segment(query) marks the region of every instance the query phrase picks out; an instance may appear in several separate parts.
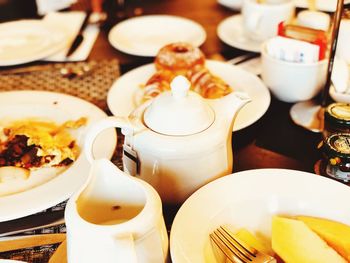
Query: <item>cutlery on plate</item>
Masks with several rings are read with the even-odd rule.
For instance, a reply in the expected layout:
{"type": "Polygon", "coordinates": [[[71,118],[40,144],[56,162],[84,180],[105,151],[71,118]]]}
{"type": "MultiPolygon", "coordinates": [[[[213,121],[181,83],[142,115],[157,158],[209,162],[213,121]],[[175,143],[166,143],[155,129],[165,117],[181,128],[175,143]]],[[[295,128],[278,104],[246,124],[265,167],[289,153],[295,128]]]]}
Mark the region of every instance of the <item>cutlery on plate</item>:
{"type": "Polygon", "coordinates": [[[276,259],[249,246],[241,241],[237,238],[224,226],[221,226],[214,231],[214,232],[210,234],[210,240],[216,256],[221,262],[223,258],[227,258],[230,262],[235,263],[276,263],[276,259]]]}
{"type": "Polygon", "coordinates": [[[0,238],[0,252],[12,251],[15,250],[39,246],[59,243],[63,242],[66,238],[66,234],[62,233],[57,233],[53,234],[41,234],[37,235],[21,236],[16,236],[6,237],[0,238]]]}
{"type": "Polygon", "coordinates": [[[51,211],[35,214],[25,217],[17,219],[6,221],[0,223],[0,237],[11,235],[47,227],[59,225],[64,223],[64,210],[51,211]]]}
{"type": "Polygon", "coordinates": [[[245,54],[231,59],[227,61],[226,62],[230,64],[238,65],[253,59],[260,57],[260,54],[256,53],[247,53],[249,54],[245,54]]]}
{"type": "Polygon", "coordinates": [[[238,66],[239,66],[247,71],[252,73],[256,75],[261,75],[261,70],[262,72],[261,65],[261,61],[260,54],[254,53],[251,53],[236,57],[225,62],[238,66]]]}
{"type": "Polygon", "coordinates": [[[89,23],[91,12],[87,12],[82,24],[80,28],[78,33],[72,42],[66,54],[66,58],[69,58],[78,48],[81,44],[83,42],[84,38],[83,34],[85,29],[89,23]]]}

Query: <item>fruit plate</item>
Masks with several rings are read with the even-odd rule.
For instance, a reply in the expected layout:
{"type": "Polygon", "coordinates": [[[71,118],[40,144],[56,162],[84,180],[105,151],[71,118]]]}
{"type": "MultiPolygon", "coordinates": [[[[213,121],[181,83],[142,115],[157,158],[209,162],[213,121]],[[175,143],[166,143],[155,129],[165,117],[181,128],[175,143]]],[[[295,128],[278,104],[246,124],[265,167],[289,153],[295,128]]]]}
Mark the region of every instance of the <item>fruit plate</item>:
{"type": "Polygon", "coordinates": [[[260,235],[270,242],[272,216],[276,214],[291,215],[304,215],[320,217],[350,224],[350,207],[348,203],[350,196],[350,187],[330,179],[313,174],[300,171],[283,169],[257,169],[235,173],[216,180],[202,187],[186,200],[177,213],[172,226],[170,237],[170,247],[172,262],[177,263],[194,262],[198,263],[211,262],[216,262],[209,239],[209,233],[221,225],[227,225],[234,231],[240,228],[245,228],[260,235]]]}

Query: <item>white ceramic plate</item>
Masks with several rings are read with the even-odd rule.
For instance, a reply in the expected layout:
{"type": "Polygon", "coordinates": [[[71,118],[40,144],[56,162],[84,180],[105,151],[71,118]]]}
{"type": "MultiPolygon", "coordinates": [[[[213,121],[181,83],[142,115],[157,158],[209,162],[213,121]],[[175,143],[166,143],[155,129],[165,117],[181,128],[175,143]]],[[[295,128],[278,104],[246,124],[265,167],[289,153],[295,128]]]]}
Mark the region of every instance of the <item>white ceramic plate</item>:
{"type": "MultiPolygon", "coordinates": [[[[336,0],[316,0],[316,6],[318,10],[327,12],[331,12],[335,11],[336,7],[336,0]]],[[[226,7],[234,10],[238,10],[241,9],[243,1],[241,0],[218,0],[218,3],[226,7]]],[[[301,8],[308,8],[308,0],[294,0],[296,7],[301,8]]],[[[345,4],[350,2],[349,0],[344,0],[345,4]]]]}
{"type": "Polygon", "coordinates": [[[216,262],[210,244],[209,235],[213,230],[221,225],[228,225],[234,231],[242,227],[254,232],[258,232],[269,239],[271,234],[271,218],[274,214],[297,215],[308,215],[326,218],[350,224],[350,209],[348,202],[350,195],[350,187],[333,180],[313,174],[299,171],[282,169],[259,169],[245,171],[226,176],[216,180],[201,188],[186,200],[177,213],[171,228],[170,241],[170,250],[173,263],[203,263],[216,262]]]}
{"type": "Polygon", "coordinates": [[[206,40],[206,33],[203,27],[199,24],[191,20],[181,17],[166,15],[147,15],[128,19],[114,26],[109,33],[108,38],[112,46],[121,51],[132,55],[145,56],[156,56],[160,48],[169,43],[183,41],[198,47],[206,40]]]}
{"type": "MultiPolygon", "coordinates": [[[[32,214],[48,208],[61,202],[67,199],[87,181],[90,166],[82,151],[84,136],[88,126],[106,116],[106,114],[96,106],[84,100],[71,96],[58,93],[39,91],[14,91],[0,93],[0,119],[2,123],[13,120],[19,120],[24,118],[33,117],[45,120],[50,120],[57,123],[62,123],[68,120],[76,120],[82,117],[87,117],[88,121],[87,125],[73,131],[71,133],[80,147],[81,151],[76,161],[64,171],[58,174],[54,173],[49,175],[44,174],[41,179],[31,177],[23,182],[19,181],[17,186],[20,191],[12,194],[0,196],[0,222],[14,219],[32,214]]],[[[94,151],[96,157],[111,157],[113,153],[116,143],[116,135],[114,130],[108,130],[100,135],[95,144],[94,151]]],[[[11,191],[15,191],[13,182],[3,183],[0,187],[4,194],[8,188],[12,188],[11,191]]]]}
{"type": "MultiPolygon", "coordinates": [[[[267,88],[259,78],[253,74],[237,67],[224,62],[222,62],[207,60],[206,65],[211,73],[218,76],[228,83],[236,91],[244,91],[249,95],[252,101],[243,107],[238,114],[234,124],[233,131],[237,131],[246,127],[252,124],[262,117],[268,108],[270,103],[270,94],[267,88]]],[[[136,95],[139,90],[140,85],[145,83],[155,71],[154,64],[148,64],[132,70],[120,77],[112,86],[108,93],[107,99],[107,103],[110,110],[115,116],[128,116],[137,106],[135,101],[136,95]]]]}
{"type": "Polygon", "coordinates": [[[40,20],[17,20],[19,21],[8,22],[0,24],[0,66],[8,66],[30,62],[44,58],[61,50],[67,45],[67,38],[63,28],[57,26],[49,25],[40,20]]]}
{"type": "Polygon", "coordinates": [[[244,30],[242,24],[242,17],[239,13],[238,15],[234,15],[229,17],[225,19],[218,25],[217,30],[218,37],[225,43],[230,46],[243,50],[247,51],[260,53],[261,46],[261,42],[254,41],[250,39],[245,35],[244,30]]]}
{"type": "MultiPolygon", "coordinates": [[[[336,10],[337,0],[316,0],[316,9],[322,11],[329,12],[333,12],[336,10]]],[[[296,7],[303,8],[308,8],[308,1],[310,0],[294,0],[296,7]]],[[[344,4],[346,4],[350,2],[349,0],[344,0],[344,4]]]]}

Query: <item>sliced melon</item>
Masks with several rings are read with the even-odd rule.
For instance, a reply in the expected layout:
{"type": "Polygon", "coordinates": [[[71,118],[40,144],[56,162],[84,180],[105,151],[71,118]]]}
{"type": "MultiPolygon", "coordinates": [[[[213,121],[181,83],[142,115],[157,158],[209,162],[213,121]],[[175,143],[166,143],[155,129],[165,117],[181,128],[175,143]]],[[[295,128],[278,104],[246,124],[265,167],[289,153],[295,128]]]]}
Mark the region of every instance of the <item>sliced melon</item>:
{"type": "Polygon", "coordinates": [[[304,216],[298,216],[297,219],[302,221],[310,228],[315,232],[323,239],[326,241],[329,246],[330,246],[346,259],[350,262],[350,226],[334,221],[320,218],[304,216]]]}
{"type": "Polygon", "coordinates": [[[303,222],[295,219],[292,219],[279,216],[274,216],[272,220],[272,249],[287,263],[346,263],[347,261],[343,258],[322,239],[303,222]]]}
{"type": "Polygon", "coordinates": [[[241,240],[245,243],[251,246],[257,250],[267,254],[272,255],[274,254],[269,244],[265,242],[260,238],[255,235],[246,229],[245,228],[241,228],[235,233],[235,237],[236,237],[241,240]]]}

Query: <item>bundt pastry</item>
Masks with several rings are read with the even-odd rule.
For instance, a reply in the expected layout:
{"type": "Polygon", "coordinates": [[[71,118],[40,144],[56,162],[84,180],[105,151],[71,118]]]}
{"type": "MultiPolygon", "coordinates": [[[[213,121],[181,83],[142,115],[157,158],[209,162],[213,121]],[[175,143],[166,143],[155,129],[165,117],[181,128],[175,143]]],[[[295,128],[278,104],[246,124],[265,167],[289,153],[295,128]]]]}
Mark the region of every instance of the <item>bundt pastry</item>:
{"type": "Polygon", "coordinates": [[[220,78],[215,76],[211,74],[207,68],[200,66],[195,66],[195,67],[187,71],[186,77],[189,79],[192,85],[191,89],[199,94],[205,98],[213,99],[222,97],[232,92],[231,87],[220,78]]]}
{"type": "Polygon", "coordinates": [[[169,70],[173,72],[177,75],[185,75],[187,71],[195,66],[200,65],[204,67],[205,63],[205,57],[199,48],[195,47],[187,43],[179,42],[175,43],[169,44],[160,49],[155,59],[155,65],[157,70],[169,70]]]}
{"type": "Polygon", "coordinates": [[[164,91],[170,90],[170,84],[173,78],[178,75],[184,75],[189,79],[192,85],[191,89],[201,95],[202,97],[212,99],[219,98],[228,94],[232,91],[231,87],[220,78],[211,74],[205,66],[205,56],[198,48],[186,43],[179,42],[167,45],[160,49],[155,59],[155,63],[156,71],[142,88],[143,88],[143,94],[141,102],[142,102],[155,97],[164,91]]]}

